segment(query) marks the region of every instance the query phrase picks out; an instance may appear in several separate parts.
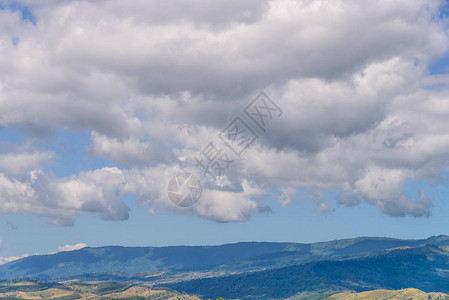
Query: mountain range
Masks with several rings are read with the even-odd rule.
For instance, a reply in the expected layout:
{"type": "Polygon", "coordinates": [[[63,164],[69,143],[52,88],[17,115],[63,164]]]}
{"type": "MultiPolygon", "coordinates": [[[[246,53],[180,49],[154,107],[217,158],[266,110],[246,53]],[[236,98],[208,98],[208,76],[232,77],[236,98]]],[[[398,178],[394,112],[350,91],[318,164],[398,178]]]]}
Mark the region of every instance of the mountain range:
{"type": "Polygon", "coordinates": [[[201,295],[208,298],[223,296],[227,299],[261,299],[286,298],[294,296],[300,293],[308,292],[351,291],[360,292],[378,289],[387,289],[392,290],[408,288],[412,287],[427,292],[449,292],[449,253],[438,247],[429,245],[417,248],[386,250],[374,255],[360,258],[334,261],[322,261],[253,273],[220,277],[201,279],[164,285],[179,292],[201,295]]]}
{"type": "Polygon", "coordinates": [[[377,238],[365,237],[307,244],[297,243],[250,242],[211,246],[130,247],[111,246],[107,247],[87,247],[79,250],[27,257],[0,266],[0,279],[33,278],[56,281],[77,279],[83,281],[107,280],[143,282],[205,297],[245,298],[252,299],[287,298],[306,292],[366,291],[376,289],[393,289],[416,288],[426,292],[449,292],[449,237],[443,235],[417,240],[405,240],[389,238],[377,238]]]}

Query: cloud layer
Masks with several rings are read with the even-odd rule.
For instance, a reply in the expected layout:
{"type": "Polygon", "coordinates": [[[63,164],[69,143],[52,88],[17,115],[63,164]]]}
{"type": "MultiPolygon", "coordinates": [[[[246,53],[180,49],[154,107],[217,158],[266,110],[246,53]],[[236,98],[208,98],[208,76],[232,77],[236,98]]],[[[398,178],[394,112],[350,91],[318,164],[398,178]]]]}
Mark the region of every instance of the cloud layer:
{"type": "MultiPolygon", "coordinates": [[[[416,195],[404,194],[403,187],[408,182],[418,181],[439,182],[446,170],[449,151],[449,125],[448,78],[429,74],[428,67],[448,51],[447,21],[438,17],[442,1],[332,1],[213,1],[120,1],[23,1],[37,18],[35,24],[22,19],[20,11],[0,9],[0,128],[19,128],[31,136],[59,130],[90,132],[91,145],[85,153],[116,165],[61,177],[44,171],[43,164],[56,159],[54,151],[31,145],[0,153],[0,213],[34,214],[47,217],[56,225],[70,225],[84,212],[94,213],[105,220],[127,220],[129,211],[123,199],[130,194],[136,197],[140,205],[181,214],[192,214],[222,222],[247,220],[256,213],[272,211],[259,197],[278,187],[282,206],[294,203],[297,189],[338,190],[338,203],[348,206],[368,202],[390,216],[430,216],[432,203],[424,191],[416,195]],[[263,89],[284,111],[282,117],[271,121],[265,133],[247,119],[259,137],[240,158],[233,155],[229,170],[217,181],[212,181],[196,167],[194,157],[213,140],[219,144],[218,134],[236,115],[244,118],[243,109],[263,89]],[[202,199],[193,209],[180,209],[170,203],[165,193],[168,180],[182,170],[188,170],[200,177],[204,185],[202,199]]],[[[327,212],[329,207],[317,199],[317,212],[327,212]]]]}

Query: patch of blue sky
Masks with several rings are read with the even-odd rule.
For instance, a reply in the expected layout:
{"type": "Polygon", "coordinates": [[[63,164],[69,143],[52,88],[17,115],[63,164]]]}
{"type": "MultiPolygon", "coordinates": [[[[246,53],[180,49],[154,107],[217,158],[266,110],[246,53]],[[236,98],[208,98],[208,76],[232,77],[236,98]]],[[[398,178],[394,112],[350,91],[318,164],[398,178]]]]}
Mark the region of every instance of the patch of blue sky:
{"type": "Polygon", "coordinates": [[[17,1],[14,1],[7,4],[4,4],[0,3],[0,10],[9,10],[15,12],[20,12],[23,21],[28,21],[35,25],[37,24],[37,19],[30,9],[30,8],[23,4],[17,1]]]}
{"type": "Polygon", "coordinates": [[[449,73],[449,52],[447,52],[444,56],[435,62],[430,65],[428,67],[430,75],[447,74],[449,73]]]}
{"type": "Polygon", "coordinates": [[[105,167],[113,167],[114,164],[101,158],[89,155],[88,150],[91,143],[89,131],[79,131],[57,130],[53,136],[45,140],[40,141],[41,146],[46,146],[47,150],[58,154],[57,155],[56,163],[53,163],[46,166],[45,172],[50,172],[59,177],[65,177],[80,173],[105,167]]]}
{"type": "Polygon", "coordinates": [[[443,4],[440,9],[439,14],[440,19],[445,19],[449,18],[449,1],[445,0],[443,2],[443,4]]]}
{"type": "MultiPolygon", "coordinates": [[[[419,181],[410,181],[406,182],[403,189],[406,196],[407,196],[413,201],[418,201],[420,196],[420,192],[424,191],[425,195],[431,200],[433,204],[438,203],[445,206],[445,210],[448,211],[449,209],[449,202],[447,201],[449,193],[449,172],[443,172],[437,182],[419,181]]],[[[432,214],[436,212],[435,209],[431,209],[432,214]]]]}
{"type": "MultiPolygon", "coordinates": [[[[449,52],[447,52],[444,56],[429,66],[429,72],[431,75],[442,74],[448,74],[449,72],[449,52]]],[[[449,1],[445,0],[442,5],[439,12],[439,16],[436,18],[439,18],[439,21],[443,20],[446,22],[446,26],[449,26],[449,1]]]]}
{"type": "Polygon", "coordinates": [[[23,131],[16,127],[6,127],[8,128],[4,128],[0,129],[0,153],[11,152],[12,148],[16,148],[17,146],[25,143],[27,139],[26,135],[23,131]]]}
{"type": "Polygon", "coordinates": [[[105,167],[114,167],[113,163],[104,159],[90,155],[88,150],[91,143],[89,131],[78,131],[60,130],[42,135],[33,135],[28,131],[15,126],[0,129],[0,153],[4,153],[46,151],[55,153],[57,155],[49,162],[44,162],[43,168],[46,173],[51,173],[58,177],[62,177],[71,176],[78,173],[105,167]]]}

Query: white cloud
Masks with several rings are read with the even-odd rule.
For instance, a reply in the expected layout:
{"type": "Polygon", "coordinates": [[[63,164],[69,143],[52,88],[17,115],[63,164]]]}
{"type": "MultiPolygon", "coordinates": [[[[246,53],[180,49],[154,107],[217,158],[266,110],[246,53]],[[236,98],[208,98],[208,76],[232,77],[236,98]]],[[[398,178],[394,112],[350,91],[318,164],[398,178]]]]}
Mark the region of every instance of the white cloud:
{"type": "Polygon", "coordinates": [[[154,161],[159,161],[163,160],[163,152],[158,146],[148,142],[141,142],[135,138],[131,138],[121,141],[116,138],[108,138],[107,136],[92,132],[91,136],[92,138],[92,144],[91,153],[108,159],[119,164],[134,164],[139,163],[144,164],[148,164],[154,161]]]}
{"type": "Polygon", "coordinates": [[[3,264],[13,261],[30,256],[30,254],[25,254],[21,256],[2,257],[0,257],[0,265],[3,264]]]}
{"type": "Polygon", "coordinates": [[[50,217],[53,224],[60,225],[71,225],[79,214],[83,212],[97,213],[104,220],[124,220],[128,218],[129,209],[120,199],[121,186],[123,185],[123,176],[118,168],[104,168],[87,172],[67,178],[52,178],[41,172],[30,172],[28,178],[23,181],[8,177],[0,173],[0,208],[2,213],[21,213],[32,214],[50,217]]]}
{"type": "Polygon", "coordinates": [[[54,157],[54,153],[50,152],[38,152],[30,153],[24,152],[22,153],[14,153],[0,154],[0,169],[3,169],[5,173],[16,177],[25,175],[29,171],[33,170],[40,169],[40,165],[42,161],[51,159],[54,157]]]}
{"type": "Polygon", "coordinates": [[[284,206],[291,204],[295,202],[295,197],[297,192],[295,188],[288,187],[284,187],[279,189],[281,193],[281,195],[279,199],[280,203],[284,206]]]}
{"type": "Polygon", "coordinates": [[[58,251],[72,251],[81,249],[90,246],[84,243],[78,243],[73,245],[68,244],[64,246],[58,246],[58,251]]]}
{"type": "Polygon", "coordinates": [[[319,202],[318,204],[317,202],[317,207],[315,209],[316,212],[322,214],[320,213],[325,213],[329,212],[329,206],[327,204],[323,202],[319,202]]]}
{"type": "MultiPolygon", "coordinates": [[[[403,194],[403,185],[410,180],[432,181],[449,168],[445,159],[449,154],[449,131],[448,78],[428,75],[427,67],[448,51],[447,23],[436,18],[441,1],[387,1],[363,2],[352,0],[330,2],[321,0],[227,1],[128,1],[102,0],[98,1],[24,1],[36,15],[37,23],[22,22],[18,12],[0,11],[0,126],[24,128],[29,136],[50,130],[86,130],[92,134],[87,153],[117,163],[121,168],[102,168],[60,178],[43,172],[41,163],[56,158],[52,149],[22,150],[0,155],[0,212],[34,214],[48,217],[56,225],[71,225],[81,213],[91,212],[106,220],[126,220],[129,210],[122,198],[127,192],[135,195],[141,205],[156,206],[219,221],[243,221],[266,209],[257,198],[271,189],[282,187],[280,201],[284,205],[292,202],[297,188],[316,190],[331,189],[341,191],[337,201],[347,206],[366,201],[392,216],[430,216],[431,201],[424,194],[409,196],[403,194]],[[232,169],[218,187],[203,177],[204,193],[202,201],[193,210],[180,210],[170,204],[165,193],[167,181],[183,168],[195,172],[193,156],[220,132],[260,90],[264,90],[285,110],[282,118],[271,124],[269,130],[240,158],[236,158],[232,169]]],[[[317,212],[329,211],[328,205],[319,200],[317,212]]]]}
{"type": "Polygon", "coordinates": [[[203,190],[204,195],[195,208],[195,211],[201,216],[222,222],[239,221],[244,221],[250,219],[252,215],[260,210],[262,210],[256,202],[251,200],[248,195],[240,193],[215,190],[203,190]]]}

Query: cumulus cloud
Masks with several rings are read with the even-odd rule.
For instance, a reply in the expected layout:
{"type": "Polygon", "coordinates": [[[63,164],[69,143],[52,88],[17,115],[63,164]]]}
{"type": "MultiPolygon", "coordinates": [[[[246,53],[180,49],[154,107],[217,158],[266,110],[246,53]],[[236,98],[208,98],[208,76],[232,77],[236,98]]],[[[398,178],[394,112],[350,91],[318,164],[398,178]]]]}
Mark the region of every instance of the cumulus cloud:
{"type": "Polygon", "coordinates": [[[249,219],[253,214],[259,210],[257,203],[251,200],[247,195],[240,193],[225,191],[205,190],[203,199],[197,204],[196,210],[199,215],[215,220],[223,222],[232,221],[241,221],[249,219]]]}
{"type": "Polygon", "coordinates": [[[119,164],[135,164],[139,163],[144,164],[148,164],[154,161],[159,162],[163,160],[163,151],[156,145],[152,144],[148,141],[142,142],[135,138],[131,138],[121,141],[116,138],[108,138],[107,136],[92,132],[91,136],[92,138],[92,142],[91,153],[98,156],[108,159],[119,164]]]}
{"type": "Polygon", "coordinates": [[[54,157],[54,153],[50,152],[40,152],[28,153],[26,152],[22,153],[12,153],[0,154],[0,168],[7,174],[16,177],[25,175],[29,171],[39,169],[41,168],[41,162],[43,161],[52,159],[54,157]]]}
{"type": "MultiPolygon", "coordinates": [[[[355,0],[322,1],[290,0],[256,1],[128,1],[102,0],[98,1],[24,1],[36,18],[35,24],[22,19],[18,11],[0,9],[0,128],[23,128],[29,135],[54,130],[89,131],[91,143],[85,154],[102,158],[119,166],[85,171],[65,177],[58,177],[42,170],[42,163],[56,158],[52,149],[31,149],[0,154],[0,213],[24,213],[49,217],[54,225],[71,225],[81,213],[93,213],[106,220],[127,220],[129,209],[122,199],[128,194],[134,195],[140,205],[161,207],[180,213],[195,215],[222,222],[247,220],[257,213],[271,211],[258,197],[280,187],[281,205],[292,204],[298,187],[317,191],[330,189],[339,191],[338,202],[348,206],[366,202],[393,216],[429,217],[432,203],[424,191],[418,195],[404,195],[403,186],[412,180],[437,181],[448,167],[449,131],[448,78],[428,74],[428,66],[448,51],[447,23],[438,17],[441,1],[374,1],[365,3],[355,0]],[[195,166],[194,156],[212,140],[226,149],[216,136],[236,116],[244,117],[242,110],[263,89],[284,111],[282,117],[272,122],[265,133],[256,130],[259,138],[240,157],[234,156],[230,170],[215,183],[195,166]],[[166,197],[167,181],[180,170],[187,170],[200,176],[204,186],[202,199],[195,208],[183,210],[173,206],[166,197]]],[[[318,200],[316,212],[328,212],[328,204],[318,200]]]]}
{"type": "Polygon", "coordinates": [[[30,172],[25,180],[21,181],[17,179],[8,177],[0,173],[0,213],[24,213],[50,217],[50,222],[56,225],[71,225],[79,214],[83,212],[97,213],[100,218],[107,220],[124,220],[128,218],[129,208],[120,200],[121,185],[123,185],[123,177],[120,170],[116,168],[105,168],[86,172],[67,178],[52,178],[41,172],[30,172]]]}
{"type": "Polygon", "coordinates": [[[81,249],[90,246],[84,243],[78,243],[73,245],[68,244],[64,246],[58,246],[58,251],[72,251],[81,249]]]}

